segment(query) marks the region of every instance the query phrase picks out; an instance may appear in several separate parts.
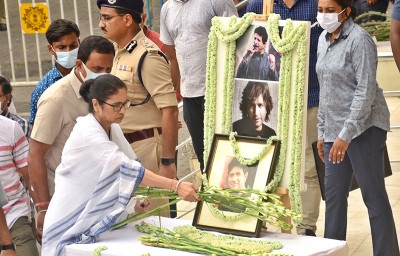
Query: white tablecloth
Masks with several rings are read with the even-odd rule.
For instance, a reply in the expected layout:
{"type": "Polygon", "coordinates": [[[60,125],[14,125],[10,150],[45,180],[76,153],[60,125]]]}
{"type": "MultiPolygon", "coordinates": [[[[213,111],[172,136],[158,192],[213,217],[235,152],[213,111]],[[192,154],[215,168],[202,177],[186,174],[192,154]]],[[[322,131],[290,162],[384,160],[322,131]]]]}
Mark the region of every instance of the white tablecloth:
{"type": "MultiPolygon", "coordinates": [[[[66,247],[67,256],[92,256],[95,249],[104,245],[109,248],[101,253],[102,256],[127,256],[140,255],[145,253],[149,253],[153,256],[159,256],[172,255],[176,256],[185,255],[199,255],[191,253],[161,248],[151,247],[142,245],[138,238],[144,234],[137,231],[134,226],[137,223],[132,223],[120,229],[103,233],[99,238],[96,243],[90,244],[74,244],[66,247]]],[[[281,253],[292,254],[298,256],[348,256],[347,242],[315,237],[302,236],[279,233],[265,232],[260,239],[264,239],[270,241],[280,241],[283,245],[283,249],[273,251],[273,253],[281,253]]],[[[174,226],[183,225],[191,225],[191,222],[184,220],[161,218],[162,226],[171,230],[174,226]]],[[[143,220],[153,224],[159,224],[159,217],[148,217],[143,220]]]]}

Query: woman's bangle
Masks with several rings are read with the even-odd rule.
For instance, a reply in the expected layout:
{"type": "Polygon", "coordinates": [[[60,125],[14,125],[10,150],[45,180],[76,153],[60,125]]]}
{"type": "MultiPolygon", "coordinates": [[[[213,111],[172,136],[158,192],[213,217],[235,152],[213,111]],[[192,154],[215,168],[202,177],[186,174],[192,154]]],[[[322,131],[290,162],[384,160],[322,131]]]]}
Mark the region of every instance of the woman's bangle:
{"type": "Polygon", "coordinates": [[[40,207],[44,207],[49,205],[50,202],[48,201],[46,202],[39,202],[35,204],[36,209],[37,208],[40,207]]]}
{"type": "Polygon", "coordinates": [[[181,182],[181,180],[178,180],[174,190],[174,192],[177,192],[177,190],[181,182]]]}
{"type": "Polygon", "coordinates": [[[46,210],[41,210],[37,212],[37,216],[38,215],[41,213],[46,213],[48,211],[46,210]]]}

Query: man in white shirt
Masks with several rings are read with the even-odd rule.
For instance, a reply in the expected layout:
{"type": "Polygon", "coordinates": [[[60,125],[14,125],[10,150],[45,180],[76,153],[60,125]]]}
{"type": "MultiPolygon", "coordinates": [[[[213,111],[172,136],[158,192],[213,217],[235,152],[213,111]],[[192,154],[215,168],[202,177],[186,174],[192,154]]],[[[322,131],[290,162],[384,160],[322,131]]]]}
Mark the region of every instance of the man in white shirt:
{"type": "Polygon", "coordinates": [[[236,8],[232,0],[220,0],[216,1],[206,0],[172,0],[167,2],[162,6],[160,20],[160,28],[161,40],[165,45],[165,53],[171,63],[171,69],[172,79],[175,85],[180,81],[180,91],[183,98],[183,106],[184,118],[191,136],[194,148],[202,170],[204,169],[203,156],[204,144],[203,146],[204,130],[204,106],[206,63],[208,37],[211,26],[211,19],[215,16],[227,16],[238,15],[236,8]]]}

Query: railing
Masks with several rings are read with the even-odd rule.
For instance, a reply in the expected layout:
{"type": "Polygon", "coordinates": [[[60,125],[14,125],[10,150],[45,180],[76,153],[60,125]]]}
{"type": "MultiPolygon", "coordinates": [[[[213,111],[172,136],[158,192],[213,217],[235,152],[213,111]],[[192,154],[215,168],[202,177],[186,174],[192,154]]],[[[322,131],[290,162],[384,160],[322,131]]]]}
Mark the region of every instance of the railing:
{"type": "MultiPolygon", "coordinates": [[[[37,34],[28,35],[23,33],[21,28],[19,11],[21,4],[21,0],[15,1],[4,0],[7,25],[7,43],[4,38],[0,39],[4,48],[8,44],[9,55],[9,67],[7,64],[6,56],[2,53],[1,71],[10,79],[14,87],[25,86],[35,86],[47,70],[43,70],[43,62],[54,64],[53,60],[51,60],[46,48],[47,42],[42,34],[37,34]],[[20,40],[17,38],[20,34],[20,40]],[[16,69],[17,65],[21,67],[16,69]],[[42,54],[44,50],[46,54],[42,54]],[[24,74],[20,71],[23,70],[24,74]],[[22,61],[23,69],[21,65],[22,61]]],[[[95,22],[92,16],[93,7],[97,11],[96,1],[88,0],[85,2],[81,0],[74,0],[70,9],[68,5],[71,1],[65,4],[63,0],[55,1],[45,0],[49,10],[49,19],[64,18],[74,20],[81,30],[82,37],[94,34],[94,26],[95,22]]],[[[35,0],[33,0],[29,3],[35,4],[35,0]]]]}

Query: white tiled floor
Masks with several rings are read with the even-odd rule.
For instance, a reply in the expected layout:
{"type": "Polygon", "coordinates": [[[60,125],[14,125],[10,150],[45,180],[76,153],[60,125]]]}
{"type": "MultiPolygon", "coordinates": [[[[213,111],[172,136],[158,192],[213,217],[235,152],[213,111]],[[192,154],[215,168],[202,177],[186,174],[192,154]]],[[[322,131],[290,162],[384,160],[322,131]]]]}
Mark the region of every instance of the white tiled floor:
{"type": "MultiPolygon", "coordinates": [[[[348,201],[349,206],[348,211],[347,241],[348,243],[350,256],[372,256],[372,242],[370,233],[370,229],[367,210],[363,202],[359,188],[356,190],[351,192],[348,201]]],[[[390,160],[397,162],[392,162],[393,175],[386,178],[386,186],[392,207],[398,235],[400,235],[400,146],[400,129],[393,129],[388,135],[388,139],[387,143],[390,160]]],[[[400,97],[391,97],[387,99],[391,114],[391,126],[400,126],[400,97]]],[[[323,237],[325,218],[324,214],[325,210],[325,205],[322,200],[320,207],[320,216],[317,225],[318,229],[316,233],[318,237],[323,237]]],[[[192,209],[195,205],[184,202],[178,205],[178,209],[185,210],[192,209]]],[[[187,219],[193,219],[193,212],[191,212],[182,218],[187,219]]],[[[274,231],[273,226],[270,230],[274,231]]],[[[294,229],[291,233],[295,233],[294,229]]]]}

